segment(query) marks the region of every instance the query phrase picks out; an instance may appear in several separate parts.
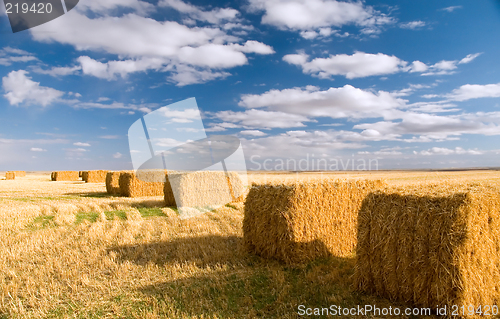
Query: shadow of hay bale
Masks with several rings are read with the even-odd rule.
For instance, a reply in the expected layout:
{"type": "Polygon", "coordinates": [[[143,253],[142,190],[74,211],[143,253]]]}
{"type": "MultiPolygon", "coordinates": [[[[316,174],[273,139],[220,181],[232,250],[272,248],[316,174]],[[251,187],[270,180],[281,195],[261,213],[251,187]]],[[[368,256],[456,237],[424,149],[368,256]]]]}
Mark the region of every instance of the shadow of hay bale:
{"type": "Polygon", "coordinates": [[[242,251],[242,238],[235,236],[220,236],[211,235],[207,236],[182,238],[175,239],[171,241],[134,245],[126,245],[109,248],[107,252],[115,252],[119,261],[129,261],[141,265],[145,265],[149,263],[153,263],[158,265],[171,264],[193,263],[200,267],[213,266],[220,264],[236,264],[242,261],[245,255],[242,251]]]}

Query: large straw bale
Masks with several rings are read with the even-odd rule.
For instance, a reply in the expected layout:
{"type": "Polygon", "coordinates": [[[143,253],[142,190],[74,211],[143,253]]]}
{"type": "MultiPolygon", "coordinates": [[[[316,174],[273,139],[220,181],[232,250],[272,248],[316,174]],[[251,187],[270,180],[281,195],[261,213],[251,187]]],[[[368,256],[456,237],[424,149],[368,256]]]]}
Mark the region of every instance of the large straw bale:
{"type": "Polygon", "coordinates": [[[6,180],[15,180],[16,177],[16,173],[14,172],[6,172],[6,175],[5,173],[6,180]]]}
{"type": "Polygon", "coordinates": [[[163,170],[156,171],[140,171],[138,172],[140,179],[135,172],[121,172],[119,179],[120,192],[121,196],[130,197],[163,196],[166,180],[166,176],[167,172],[163,170]],[[151,179],[151,182],[147,181],[151,179]]]}
{"type": "MultiPolygon", "coordinates": [[[[358,218],[358,239],[355,284],[358,290],[405,302],[409,302],[420,307],[448,306],[448,313],[452,306],[465,307],[472,305],[477,309],[480,305],[484,312],[485,307],[500,306],[500,194],[497,189],[477,184],[454,184],[446,183],[387,188],[370,194],[364,201],[358,218]]],[[[473,318],[466,309],[465,317],[473,318]]]]}
{"type": "Polygon", "coordinates": [[[181,173],[177,172],[167,174],[174,193],[176,195],[178,207],[198,207],[219,205],[223,205],[231,202],[235,200],[244,193],[244,186],[237,172],[207,171],[197,171],[195,172],[185,172],[181,173]]]}
{"type": "Polygon", "coordinates": [[[24,171],[10,171],[14,173],[15,173],[16,177],[24,177],[26,176],[26,172],[24,171]]]}
{"type": "Polygon", "coordinates": [[[88,177],[88,171],[83,171],[79,172],[80,178],[81,176],[82,181],[86,181],[88,177]]]}
{"type": "Polygon", "coordinates": [[[105,183],[106,181],[106,176],[108,171],[102,170],[91,170],[93,171],[89,171],[85,172],[85,177],[83,177],[83,171],[82,174],[82,180],[86,182],[87,183],[105,183]]]}
{"type": "Polygon", "coordinates": [[[120,174],[123,172],[117,171],[111,171],[106,174],[106,189],[108,194],[113,195],[119,195],[120,193],[120,186],[119,182],[120,174]]]}
{"type": "Polygon", "coordinates": [[[78,175],[78,171],[55,171],[57,172],[53,172],[53,175],[52,180],[55,181],[78,181],[79,179],[78,175]]]}
{"type": "Polygon", "coordinates": [[[300,263],[320,257],[324,257],[332,255],[340,257],[352,256],[356,246],[357,238],[357,215],[362,202],[366,195],[372,191],[385,185],[384,181],[360,180],[319,180],[311,182],[282,182],[270,184],[253,185],[245,201],[243,228],[245,246],[248,251],[266,258],[273,258],[288,263],[300,263]]]}

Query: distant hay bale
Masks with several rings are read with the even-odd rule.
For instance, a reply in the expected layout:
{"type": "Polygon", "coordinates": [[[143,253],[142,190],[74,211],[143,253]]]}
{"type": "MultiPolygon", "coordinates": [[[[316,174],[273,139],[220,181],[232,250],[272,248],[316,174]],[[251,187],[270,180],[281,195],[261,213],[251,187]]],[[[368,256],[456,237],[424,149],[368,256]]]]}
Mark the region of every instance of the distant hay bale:
{"type": "Polygon", "coordinates": [[[24,171],[10,171],[14,173],[15,173],[16,177],[24,177],[26,176],[26,172],[24,171]]]}
{"type": "Polygon", "coordinates": [[[117,171],[111,171],[106,174],[106,189],[108,194],[113,195],[119,195],[120,193],[120,186],[119,182],[120,174],[123,172],[117,171]]]}
{"type": "Polygon", "coordinates": [[[79,179],[78,175],[78,171],[55,171],[57,172],[53,172],[52,180],[55,181],[78,181],[79,179]]]}
{"type": "MultiPolygon", "coordinates": [[[[81,175],[80,178],[81,176],[82,181],[86,182],[88,175],[88,171],[81,171],[81,175]]],[[[79,174],[80,175],[80,171],[79,174]]]]}
{"type": "Polygon", "coordinates": [[[55,181],[55,172],[52,172],[51,175],[51,181],[55,181]]]}
{"type": "Polygon", "coordinates": [[[288,182],[258,185],[254,184],[247,195],[245,203],[243,227],[245,248],[250,252],[266,258],[278,259],[286,263],[299,263],[321,257],[333,256],[344,257],[353,255],[357,240],[357,214],[366,195],[377,188],[383,187],[385,183],[379,180],[320,180],[311,182],[288,182]]]}
{"type": "Polygon", "coordinates": [[[79,177],[82,178],[82,176],[83,172],[81,171],[79,171],[79,177]]]}
{"type": "Polygon", "coordinates": [[[164,186],[166,178],[166,171],[160,170],[161,171],[147,172],[139,172],[141,179],[138,178],[135,172],[121,172],[119,179],[120,195],[127,197],[135,197],[158,196],[164,196],[164,186]],[[153,180],[156,182],[149,182],[146,180],[153,180]]]}
{"type": "MultiPolygon", "coordinates": [[[[91,171],[87,171],[85,175],[85,179],[81,178],[87,183],[105,183],[106,181],[106,176],[108,171],[102,170],[93,170],[91,171]]],[[[82,174],[83,176],[83,171],[82,174]]]]}
{"type": "Polygon", "coordinates": [[[165,185],[164,195],[167,206],[172,206],[177,205],[181,218],[191,216],[193,213],[198,214],[205,211],[196,210],[200,208],[211,209],[235,201],[244,194],[245,188],[239,175],[235,172],[207,171],[198,171],[196,172],[172,172],[168,174],[168,181],[165,185]],[[183,211],[187,213],[183,217],[183,211]]]}
{"type": "MultiPolygon", "coordinates": [[[[359,216],[357,256],[355,275],[355,285],[358,290],[401,301],[408,302],[420,307],[452,306],[465,307],[472,305],[477,309],[500,304],[500,195],[497,189],[477,184],[453,184],[447,183],[388,188],[371,194],[364,200],[359,216]]],[[[465,317],[473,317],[466,311],[465,317]]]]}
{"type": "Polygon", "coordinates": [[[15,180],[16,177],[16,173],[14,172],[6,172],[6,175],[5,173],[6,180],[15,180]]]}

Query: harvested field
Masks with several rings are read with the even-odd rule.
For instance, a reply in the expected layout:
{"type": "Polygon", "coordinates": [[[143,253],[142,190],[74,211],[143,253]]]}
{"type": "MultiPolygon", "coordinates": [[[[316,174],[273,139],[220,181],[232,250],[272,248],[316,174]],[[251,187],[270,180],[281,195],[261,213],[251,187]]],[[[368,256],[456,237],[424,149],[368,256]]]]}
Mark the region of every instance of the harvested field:
{"type": "Polygon", "coordinates": [[[186,217],[199,214],[205,210],[236,201],[238,197],[242,197],[246,190],[241,179],[238,174],[234,172],[204,171],[199,172],[177,173],[168,173],[168,181],[165,185],[164,195],[167,206],[169,206],[177,204],[181,216],[186,217]]]}
{"type": "Polygon", "coordinates": [[[305,262],[316,258],[332,256],[341,257],[347,257],[353,255],[357,240],[357,216],[362,202],[368,193],[384,185],[383,181],[357,180],[353,181],[341,180],[325,180],[307,183],[285,183],[253,185],[245,201],[245,215],[243,226],[245,246],[249,252],[254,253],[266,258],[273,258],[288,263],[296,263],[305,262]]]}
{"type": "MultiPolygon", "coordinates": [[[[49,173],[28,173],[26,178],[10,181],[0,180],[0,318],[290,318],[297,318],[298,305],[317,308],[333,305],[348,307],[371,305],[381,308],[404,309],[413,305],[359,292],[353,289],[355,256],[343,257],[330,256],[300,265],[289,265],[247,253],[244,247],[243,227],[244,203],[232,203],[192,219],[181,220],[174,208],[165,207],[163,196],[137,198],[115,197],[106,194],[106,185],[80,182],[49,182],[49,173]]],[[[404,185],[421,181],[423,185],[437,181],[473,181],[499,188],[500,178],[497,171],[475,171],[471,172],[418,172],[338,173],[266,174],[258,172],[249,174],[249,182],[260,183],[281,180],[310,182],[330,178],[386,179],[389,185],[404,185]]],[[[345,316],[345,318],[384,318],[373,314],[361,316],[345,316]]],[[[402,316],[391,318],[439,318],[434,316],[402,316]]],[[[309,316],[316,318],[328,318],[334,316],[309,316]]]]}
{"type": "Polygon", "coordinates": [[[370,194],[363,203],[359,217],[359,241],[358,239],[355,285],[359,290],[423,307],[446,306],[450,308],[454,305],[459,307],[473,305],[482,308],[496,306],[500,307],[500,194],[497,188],[478,183],[442,183],[389,188],[370,194]]]}
{"type": "Polygon", "coordinates": [[[16,176],[16,173],[14,172],[9,172],[5,173],[5,176],[6,180],[15,180],[16,176]]]}
{"type": "Polygon", "coordinates": [[[94,171],[89,171],[85,172],[85,178],[84,175],[82,171],[82,180],[86,182],[87,183],[105,183],[106,181],[106,176],[108,171],[102,170],[92,170],[94,171]]]}
{"type": "Polygon", "coordinates": [[[141,172],[141,176],[142,180],[137,177],[134,171],[130,172],[122,172],[119,177],[120,195],[127,197],[131,197],[162,196],[164,195],[165,180],[166,176],[166,171],[156,172],[141,172]],[[160,180],[163,175],[163,182],[147,182],[143,181],[149,178],[152,180],[160,180]]]}
{"type": "Polygon", "coordinates": [[[53,172],[52,179],[54,181],[78,181],[79,179],[78,175],[78,171],[55,171],[57,172],[53,172]]]}

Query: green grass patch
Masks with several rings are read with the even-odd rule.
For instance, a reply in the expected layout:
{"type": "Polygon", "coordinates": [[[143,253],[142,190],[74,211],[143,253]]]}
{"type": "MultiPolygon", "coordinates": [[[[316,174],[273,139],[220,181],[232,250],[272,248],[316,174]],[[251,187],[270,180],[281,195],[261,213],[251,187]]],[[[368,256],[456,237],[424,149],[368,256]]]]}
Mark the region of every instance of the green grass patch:
{"type": "Polygon", "coordinates": [[[152,217],[166,217],[166,216],[162,210],[161,208],[138,208],[138,210],[143,218],[152,217]]]}
{"type": "Polygon", "coordinates": [[[31,223],[27,225],[27,229],[32,230],[37,230],[50,228],[55,227],[57,226],[54,221],[54,215],[43,215],[35,218],[31,223]]]}

